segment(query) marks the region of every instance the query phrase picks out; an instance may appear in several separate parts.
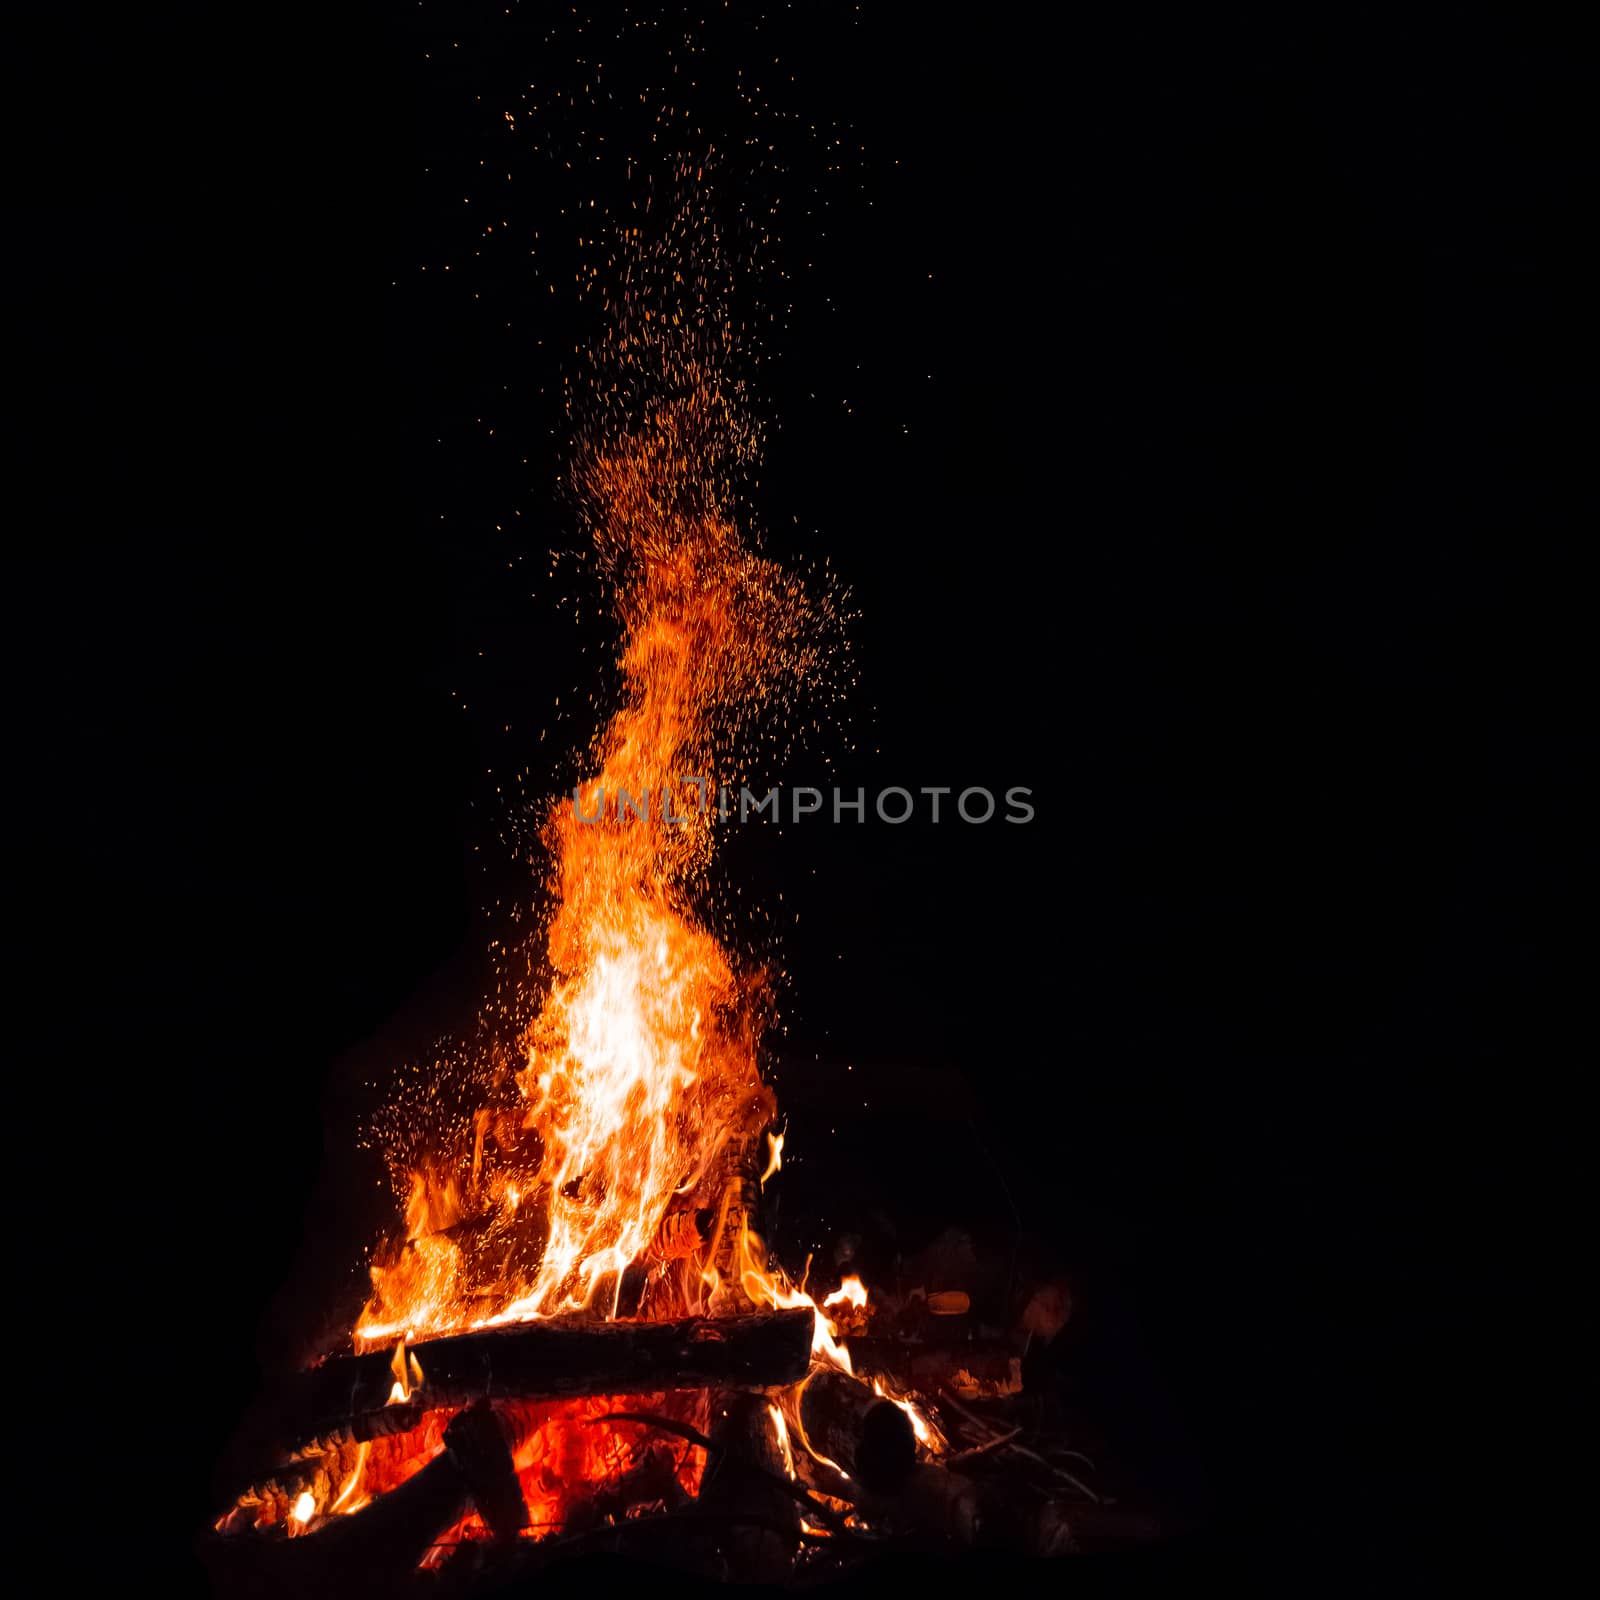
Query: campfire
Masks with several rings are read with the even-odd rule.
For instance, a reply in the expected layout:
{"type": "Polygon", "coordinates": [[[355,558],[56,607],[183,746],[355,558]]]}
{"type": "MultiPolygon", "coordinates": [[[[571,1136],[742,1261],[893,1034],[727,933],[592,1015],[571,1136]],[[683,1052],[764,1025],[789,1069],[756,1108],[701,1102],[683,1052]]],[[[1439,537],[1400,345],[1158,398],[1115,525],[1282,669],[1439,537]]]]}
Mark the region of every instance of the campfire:
{"type": "MultiPolygon", "coordinates": [[[[402,1108],[388,1150],[404,1224],[373,1248],[370,1296],[343,1350],[331,1351],[269,1396],[259,1449],[205,1539],[210,1568],[231,1591],[390,1587],[426,1571],[515,1574],[590,1548],[622,1549],[728,1579],[773,1581],[898,1540],[957,1547],[987,1540],[1046,1554],[1070,1547],[1073,1509],[1097,1502],[1089,1464],[1025,1446],[1007,1406],[1021,1388],[1019,1344],[975,1336],[968,1293],[939,1284],[876,1284],[773,1258],[760,1234],[763,1197],[782,1180],[784,1137],[762,1059],[774,1005],[766,972],[719,937],[699,904],[717,841],[716,792],[742,777],[751,728],[785,717],[827,675],[839,607],[761,553],[749,535],[743,491],[759,460],[760,433],[741,380],[725,289],[734,271],[691,206],[632,254],[575,415],[571,486],[615,605],[621,696],[592,741],[577,790],[549,806],[541,834],[550,865],[544,938],[550,973],[509,1044],[484,1052],[477,1105],[449,1110],[425,1082],[402,1108]]],[[[1059,1299],[1029,1312],[1047,1334],[1067,1316],[1059,1299]]]]}

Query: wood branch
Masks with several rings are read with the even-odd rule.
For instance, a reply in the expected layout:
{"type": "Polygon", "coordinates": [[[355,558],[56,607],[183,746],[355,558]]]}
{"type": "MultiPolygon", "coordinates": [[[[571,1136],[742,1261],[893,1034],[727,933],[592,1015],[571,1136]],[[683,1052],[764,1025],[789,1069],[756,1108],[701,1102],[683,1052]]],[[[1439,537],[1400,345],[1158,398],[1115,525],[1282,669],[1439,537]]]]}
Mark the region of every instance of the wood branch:
{"type": "Polygon", "coordinates": [[[370,1593],[408,1578],[430,1546],[474,1505],[497,1539],[510,1542],[528,1521],[504,1426],[486,1402],[478,1402],[451,1420],[444,1433],[445,1448],[415,1475],[353,1514],[326,1518],[298,1538],[286,1537],[281,1527],[262,1534],[250,1532],[210,1539],[204,1552],[219,1586],[237,1592],[311,1594],[370,1593]]]}
{"type": "MultiPolygon", "coordinates": [[[[808,1369],[814,1316],[808,1307],[727,1318],[699,1318],[660,1323],[549,1319],[421,1342],[410,1349],[425,1376],[409,1404],[422,1410],[467,1404],[480,1397],[543,1400],[711,1386],[730,1388],[780,1386],[800,1381],[808,1369]]],[[[334,1358],[296,1377],[280,1397],[278,1432],[288,1456],[305,1441],[359,1427],[366,1418],[382,1418],[394,1382],[391,1351],[378,1350],[363,1355],[334,1358]]]]}
{"type": "Polygon", "coordinates": [[[947,1457],[945,1464],[951,1468],[982,1456],[1013,1441],[1022,1433],[1021,1426],[1015,1426],[1005,1432],[997,1434],[981,1443],[955,1453],[947,1457]]]}
{"type": "MultiPolygon", "coordinates": [[[[996,1448],[1008,1451],[1034,1463],[1055,1479],[1076,1490],[1097,1506],[1102,1498],[1081,1479],[1050,1462],[1033,1450],[1018,1443],[1014,1435],[998,1443],[996,1448]]],[[[940,1394],[940,1404],[946,1406],[980,1430],[988,1441],[999,1430],[964,1406],[946,1391],[940,1394]]]]}
{"type": "Polygon", "coordinates": [[[911,1421],[899,1406],[876,1395],[870,1386],[844,1372],[818,1369],[808,1378],[800,1393],[799,1414],[805,1437],[811,1449],[835,1463],[858,1480],[872,1494],[890,1495],[902,1488],[916,1460],[916,1443],[911,1421]]]}

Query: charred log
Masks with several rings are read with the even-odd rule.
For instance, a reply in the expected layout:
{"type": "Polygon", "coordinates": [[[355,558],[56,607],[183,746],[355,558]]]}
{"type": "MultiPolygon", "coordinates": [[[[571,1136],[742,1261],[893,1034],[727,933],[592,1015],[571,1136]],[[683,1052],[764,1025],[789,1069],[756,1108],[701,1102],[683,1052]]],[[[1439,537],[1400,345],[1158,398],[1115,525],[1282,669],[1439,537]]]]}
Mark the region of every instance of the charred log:
{"type": "Polygon", "coordinates": [[[376,1412],[355,1417],[343,1426],[301,1441],[288,1456],[277,1446],[236,1449],[236,1471],[219,1475],[223,1502],[244,1499],[254,1502],[272,1500],[285,1507],[304,1489],[320,1489],[325,1497],[330,1485],[345,1482],[356,1467],[363,1446],[383,1437],[410,1432],[425,1423],[429,1408],[417,1403],[396,1403],[376,1412]],[[262,1468],[262,1459],[272,1460],[272,1465],[262,1468]]]}
{"type": "Polygon", "coordinates": [[[900,1490],[908,1478],[916,1461],[916,1443],[911,1421],[899,1406],[878,1396],[870,1386],[844,1372],[820,1370],[813,1373],[800,1391],[799,1414],[805,1437],[812,1449],[851,1474],[872,1495],[892,1495],[900,1490]]]}
{"type": "MultiPolygon", "coordinates": [[[[647,1315],[653,1285],[671,1299],[675,1290],[663,1281],[676,1274],[680,1280],[684,1269],[689,1268],[698,1279],[697,1259],[708,1243],[716,1222],[716,1214],[708,1208],[671,1210],[664,1216],[650,1245],[622,1274],[618,1291],[618,1315],[628,1317],[647,1315]]],[[[676,1303],[681,1306],[687,1302],[680,1298],[676,1303]]]]}
{"type": "Polygon", "coordinates": [[[445,1448],[413,1477],[353,1514],[328,1518],[299,1538],[286,1537],[282,1528],[211,1539],[204,1550],[216,1578],[238,1592],[324,1594],[377,1591],[411,1573],[432,1544],[474,1505],[497,1540],[510,1541],[527,1523],[526,1507],[517,1481],[505,1427],[486,1402],[479,1402],[452,1419],[445,1431],[445,1448]]]}
{"type": "Polygon", "coordinates": [[[514,1539],[528,1524],[528,1511],[513,1463],[513,1429],[492,1410],[487,1401],[479,1400],[452,1419],[445,1429],[445,1453],[457,1461],[477,1511],[495,1539],[504,1542],[514,1539]]]}
{"type": "Polygon", "coordinates": [[[747,1303],[738,1274],[738,1255],[741,1237],[755,1211],[759,1197],[758,1132],[746,1132],[729,1138],[722,1151],[717,1166],[721,1195],[720,1209],[711,1236],[712,1261],[722,1283],[731,1287],[743,1303],[747,1303]]]}
{"type": "MultiPolygon", "coordinates": [[[[700,1318],[671,1322],[538,1321],[428,1341],[412,1347],[424,1377],[410,1404],[423,1410],[468,1404],[479,1397],[543,1400],[709,1386],[758,1387],[792,1384],[806,1375],[814,1317],[808,1307],[729,1318],[700,1318]]],[[[384,1414],[394,1381],[389,1351],[375,1351],[364,1355],[334,1358],[297,1377],[282,1395],[278,1409],[280,1437],[292,1456],[306,1441],[340,1435],[384,1414]]]]}
{"type": "Polygon", "coordinates": [[[654,1239],[646,1251],[646,1259],[652,1266],[692,1255],[702,1249],[714,1218],[709,1209],[671,1211],[664,1216],[654,1239]]]}

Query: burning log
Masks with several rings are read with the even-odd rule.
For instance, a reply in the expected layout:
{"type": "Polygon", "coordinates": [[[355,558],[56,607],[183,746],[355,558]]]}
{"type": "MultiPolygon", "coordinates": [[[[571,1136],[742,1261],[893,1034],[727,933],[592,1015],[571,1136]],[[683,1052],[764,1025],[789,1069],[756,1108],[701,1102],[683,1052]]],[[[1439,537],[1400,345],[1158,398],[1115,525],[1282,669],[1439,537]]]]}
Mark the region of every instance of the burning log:
{"type": "Polygon", "coordinates": [[[671,1210],[663,1218],[650,1245],[623,1273],[618,1290],[617,1315],[624,1317],[649,1316],[653,1281],[656,1294],[682,1309],[686,1303],[681,1291],[686,1271],[698,1283],[698,1259],[715,1227],[716,1213],[708,1207],[671,1210]]]}
{"type": "MultiPolygon", "coordinates": [[[[807,1372],[815,1316],[808,1307],[728,1318],[698,1318],[659,1323],[541,1320],[433,1340],[411,1347],[424,1378],[411,1403],[426,1408],[466,1405],[479,1397],[546,1400],[680,1388],[779,1386],[798,1382],[807,1372]]],[[[295,1378],[280,1405],[280,1433],[292,1449],[306,1440],[336,1434],[384,1413],[394,1382],[391,1351],[374,1351],[363,1355],[333,1358],[295,1378]]]]}
{"type": "Polygon", "coordinates": [[[497,1540],[510,1542],[528,1522],[504,1424],[483,1400],[452,1419],[444,1433],[445,1448],[411,1478],[355,1513],[323,1520],[300,1538],[286,1538],[279,1532],[228,1536],[208,1541],[206,1552],[216,1578],[242,1590],[320,1594],[376,1591],[412,1572],[430,1546],[474,1505],[497,1540]]]}
{"type": "Polygon", "coordinates": [[[893,1495],[904,1486],[916,1461],[916,1442],[912,1423],[904,1411],[892,1401],[879,1397],[870,1386],[842,1371],[820,1370],[813,1372],[800,1391],[799,1417],[809,1447],[853,1476],[872,1495],[893,1495]]]}
{"type": "Polygon", "coordinates": [[[729,1138],[721,1153],[718,1165],[722,1195],[721,1209],[712,1237],[712,1262],[722,1282],[733,1287],[742,1300],[747,1303],[738,1274],[738,1253],[741,1236],[759,1200],[760,1185],[758,1179],[757,1130],[747,1129],[729,1138]]]}
{"type": "Polygon", "coordinates": [[[713,1450],[697,1502],[697,1511],[704,1516],[728,1520],[728,1531],[716,1541],[729,1580],[741,1583],[777,1583],[790,1577],[800,1541],[801,1507],[782,1485],[789,1468],[786,1428],[775,1405],[763,1396],[746,1394],[729,1399],[712,1431],[713,1450]]]}
{"type": "Polygon", "coordinates": [[[684,1258],[699,1251],[705,1243],[705,1232],[711,1221],[712,1212],[702,1209],[673,1211],[664,1216],[654,1239],[646,1251],[646,1262],[656,1265],[684,1258]]]}

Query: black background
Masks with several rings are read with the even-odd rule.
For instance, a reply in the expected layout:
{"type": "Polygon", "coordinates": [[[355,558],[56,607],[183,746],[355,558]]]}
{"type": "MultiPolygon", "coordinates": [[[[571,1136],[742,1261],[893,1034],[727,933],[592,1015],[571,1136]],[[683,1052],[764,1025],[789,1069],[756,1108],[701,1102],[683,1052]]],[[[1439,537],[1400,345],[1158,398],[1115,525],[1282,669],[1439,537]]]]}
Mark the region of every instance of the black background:
{"type": "MultiPolygon", "coordinates": [[[[854,126],[867,150],[799,278],[762,387],[777,424],[759,501],[778,554],[830,560],[860,606],[855,747],[825,745],[845,782],[1033,787],[1030,827],[800,827],[737,847],[748,890],[796,908],[776,1073],[792,1125],[791,1216],[878,1202],[912,1234],[963,1221],[1005,1239],[1011,1196],[1036,1247],[1071,1264],[1100,1335],[1096,1372],[1128,1453],[1247,1551],[1307,1553],[1335,1520],[1353,1546],[1428,1527],[1445,1503],[1431,1466],[1462,1421],[1454,1379],[1464,1340],[1554,1248],[1552,1228],[1516,1222],[1499,1189],[1559,1217],[1572,1176],[1529,1109],[1573,1062],[1556,999],[1574,965],[1560,903],[1571,862],[1553,846],[1578,750],[1574,455],[1588,366],[1576,343],[1580,73],[1562,41],[1505,25],[1132,16],[1119,24],[984,9],[965,22],[868,5],[764,20],[798,77],[790,100],[854,126]]],[[[134,1523],[200,1525],[210,1463],[282,1342],[280,1288],[319,1233],[324,1140],[342,1142],[360,1073],[467,1017],[482,977],[483,904],[519,887],[495,856],[494,775],[530,761],[535,794],[587,728],[548,709],[598,680],[523,578],[579,536],[555,495],[558,357],[586,327],[570,302],[488,270],[448,291],[417,271],[466,254],[455,189],[491,119],[470,96],[512,80],[545,28],[462,6],[444,23],[396,6],[347,17],[124,15],[39,45],[27,128],[11,149],[13,217],[38,275],[17,296],[22,444],[36,483],[14,508],[12,703],[38,750],[12,779],[44,813],[19,846],[43,894],[19,914],[40,1037],[16,1065],[41,1104],[18,1123],[46,1245],[32,1300],[42,1318],[92,1299],[83,1364],[109,1387],[171,1397],[159,1431],[179,1461],[134,1523]],[[479,288],[527,324],[510,339],[467,300],[479,288]]],[[[513,223],[561,232],[552,199],[526,163],[513,223]]],[[[707,79],[754,45],[729,20],[711,17],[707,79]]]]}

